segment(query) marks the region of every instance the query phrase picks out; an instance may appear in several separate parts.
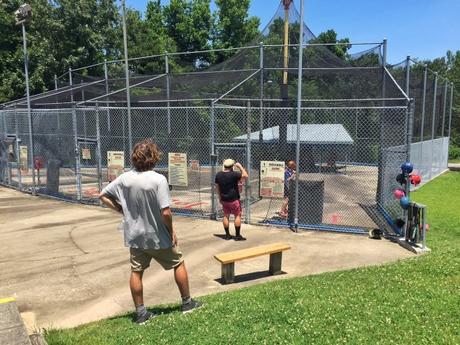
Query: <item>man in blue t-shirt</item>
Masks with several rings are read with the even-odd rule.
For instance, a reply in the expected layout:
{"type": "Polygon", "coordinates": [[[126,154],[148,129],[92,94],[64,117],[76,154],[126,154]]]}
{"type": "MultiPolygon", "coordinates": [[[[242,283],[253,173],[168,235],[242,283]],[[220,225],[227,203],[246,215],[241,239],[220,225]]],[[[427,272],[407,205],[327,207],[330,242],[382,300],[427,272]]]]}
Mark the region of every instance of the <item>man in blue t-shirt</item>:
{"type": "Polygon", "coordinates": [[[289,193],[289,186],[290,180],[295,179],[296,177],[296,163],[292,160],[291,160],[287,162],[284,175],[284,197],[280,212],[279,213],[281,217],[286,218],[288,215],[289,193]]]}

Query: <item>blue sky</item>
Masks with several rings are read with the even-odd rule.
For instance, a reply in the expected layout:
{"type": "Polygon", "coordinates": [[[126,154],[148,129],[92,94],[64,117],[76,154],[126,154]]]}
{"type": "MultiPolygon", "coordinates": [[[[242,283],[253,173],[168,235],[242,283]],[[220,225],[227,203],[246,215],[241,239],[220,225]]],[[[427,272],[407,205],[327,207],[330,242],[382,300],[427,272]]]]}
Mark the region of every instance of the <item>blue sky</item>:
{"type": "MultiPolygon", "coordinates": [[[[414,58],[427,59],[444,56],[447,50],[460,50],[460,0],[388,0],[384,1],[368,0],[305,0],[305,21],[312,31],[317,34],[328,29],[334,29],[339,34],[339,38],[348,37],[353,42],[380,42],[384,38],[388,38],[388,59],[390,63],[396,63],[402,61],[408,55],[414,58]]],[[[279,4],[279,0],[251,0],[250,14],[257,16],[261,19],[262,28],[271,19],[279,4]]],[[[144,12],[146,7],[147,0],[126,0],[127,5],[144,12]]],[[[300,0],[295,0],[296,7],[300,10],[300,0]]],[[[168,0],[164,0],[164,4],[168,3],[168,0]]]]}

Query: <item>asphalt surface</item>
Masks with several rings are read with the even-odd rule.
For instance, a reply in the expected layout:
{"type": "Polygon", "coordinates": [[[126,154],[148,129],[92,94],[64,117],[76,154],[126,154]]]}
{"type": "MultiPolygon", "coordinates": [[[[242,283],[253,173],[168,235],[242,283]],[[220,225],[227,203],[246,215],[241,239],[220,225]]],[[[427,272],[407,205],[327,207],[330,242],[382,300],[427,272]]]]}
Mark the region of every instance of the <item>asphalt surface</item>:
{"type": "MultiPolygon", "coordinates": [[[[118,214],[100,207],[75,204],[28,195],[13,190],[0,187],[0,244],[0,298],[14,297],[29,329],[48,327],[69,327],[132,311],[133,307],[128,282],[130,271],[128,249],[123,246],[122,234],[116,229],[121,219],[118,214]]],[[[242,231],[248,240],[242,242],[226,241],[217,236],[223,232],[220,222],[175,216],[174,223],[189,274],[192,296],[197,296],[235,289],[276,279],[283,279],[394,261],[414,256],[410,252],[387,240],[372,240],[364,236],[307,231],[297,234],[289,230],[257,226],[243,225],[242,231]],[[268,255],[235,263],[237,280],[234,284],[222,285],[219,280],[221,272],[220,264],[213,258],[213,254],[283,241],[293,248],[283,254],[283,274],[278,276],[268,276],[268,255]]],[[[155,262],[144,274],[144,298],[147,305],[178,302],[180,297],[171,271],[165,272],[155,262]]]]}

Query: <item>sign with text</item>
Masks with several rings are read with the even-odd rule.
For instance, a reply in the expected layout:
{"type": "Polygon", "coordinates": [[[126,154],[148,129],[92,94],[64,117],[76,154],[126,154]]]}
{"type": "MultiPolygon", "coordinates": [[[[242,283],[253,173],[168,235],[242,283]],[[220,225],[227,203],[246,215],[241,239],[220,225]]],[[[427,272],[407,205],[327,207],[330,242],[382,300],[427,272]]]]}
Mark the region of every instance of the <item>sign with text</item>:
{"type": "Polygon", "coordinates": [[[91,158],[91,150],[88,148],[82,148],[82,158],[85,160],[90,160],[91,158]]]}
{"type": "Polygon", "coordinates": [[[187,164],[187,155],[184,153],[168,153],[168,168],[169,184],[173,186],[188,187],[187,164]]]}
{"type": "Polygon", "coordinates": [[[281,161],[260,161],[260,197],[283,198],[284,196],[284,170],[285,164],[281,161]]]}
{"type": "Polygon", "coordinates": [[[20,165],[20,169],[24,172],[28,172],[28,147],[26,146],[20,146],[20,159],[19,161],[20,165]]]}
{"type": "Polygon", "coordinates": [[[108,181],[112,181],[114,180],[124,172],[124,152],[122,151],[107,151],[107,167],[108,181]]]}

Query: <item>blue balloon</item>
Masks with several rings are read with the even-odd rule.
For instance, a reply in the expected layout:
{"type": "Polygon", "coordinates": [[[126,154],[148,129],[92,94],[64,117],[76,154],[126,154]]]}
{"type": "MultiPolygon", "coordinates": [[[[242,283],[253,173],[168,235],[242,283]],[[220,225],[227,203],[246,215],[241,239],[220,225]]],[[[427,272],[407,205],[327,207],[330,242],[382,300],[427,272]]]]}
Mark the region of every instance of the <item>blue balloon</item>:
{"type": "Polygon", "coordinates": [[[410,174],[413,170],[413,164],[409,162],[406,162],[401,165],[401,167],[402,171],[407,174],[410,174]]]}
{"type": "Polygon", "coordinates": [[[411,201],[410,201],[409,197],[405,196],[400,199],[400,204],[403,209],[408,209],[410,205],[411,201]]]}

